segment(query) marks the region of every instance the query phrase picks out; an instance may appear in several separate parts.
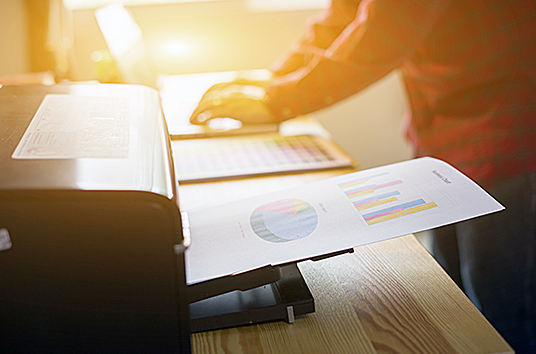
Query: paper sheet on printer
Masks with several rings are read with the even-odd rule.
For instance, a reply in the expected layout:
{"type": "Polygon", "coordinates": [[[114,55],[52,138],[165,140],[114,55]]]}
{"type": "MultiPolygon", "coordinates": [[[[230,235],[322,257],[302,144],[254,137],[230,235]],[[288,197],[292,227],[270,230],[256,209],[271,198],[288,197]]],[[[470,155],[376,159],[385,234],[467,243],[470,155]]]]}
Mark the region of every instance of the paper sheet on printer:
{"type": "Polygon", "coordinates": [[[212,207],[189,210],[191,244],[186,253],[187,284],[192,284],[253,269],[267,265],[277,265],[301,260],[399,236],[430,229],[501,210],[504,208],[476,184],[448,164],[432,158],[422,158],[344,175],[286,190],[275,192],[212,207]]]}
{"type": "Polygon", "coordinates": [[[43,100],[12,156],[17,159],[58,159],[81,158],[127,158],[129,154],[129,115],[134,106],[130,104],[128,97],[94,96],[84,96],[64,94],[47,94],[43,100]]]}

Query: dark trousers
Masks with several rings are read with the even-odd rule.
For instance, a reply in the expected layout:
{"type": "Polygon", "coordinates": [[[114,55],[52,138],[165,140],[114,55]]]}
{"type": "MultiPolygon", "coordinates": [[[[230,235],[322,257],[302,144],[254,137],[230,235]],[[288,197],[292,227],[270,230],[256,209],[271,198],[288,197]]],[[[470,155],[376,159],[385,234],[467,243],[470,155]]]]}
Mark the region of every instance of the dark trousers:
{"type": "Polygon", "coordinates": [[[503,211],[434,230],[432,238],[434,255],[438,261],[466,293],[471,300],[517,353],[536,353],[536,172],[501,183],[487,191],[507,208],[503,211]]]}

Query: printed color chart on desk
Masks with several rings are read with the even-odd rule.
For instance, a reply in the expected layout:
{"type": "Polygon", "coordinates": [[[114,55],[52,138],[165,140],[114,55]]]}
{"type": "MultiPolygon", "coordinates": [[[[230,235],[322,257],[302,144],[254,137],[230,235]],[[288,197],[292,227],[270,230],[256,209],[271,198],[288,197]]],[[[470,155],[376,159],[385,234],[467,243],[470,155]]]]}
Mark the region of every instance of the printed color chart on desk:
{"type": "Polygon", "coordinates": [[[337,184],[342,189],[366,222],[371,225],[390,220],[437,207],[437,204],[432,201],[426,201],[423,197],[413,199],[411,195],[404,194],[404,182],[399,179],[392,179],[389,172],[364,177],[337,184]]]}
{"type": "Polygon", "coordinates": [[[222,138],[198,139],[171,141],[175,158],[175,168],[177,179],[181,182],[189,182],[267,174],[311,171],[353,166],[353,160],[339,149],[334,143],[321,137],[306,135],[293,136],[267,135],[251,135],[253,136],[222,138]]]}

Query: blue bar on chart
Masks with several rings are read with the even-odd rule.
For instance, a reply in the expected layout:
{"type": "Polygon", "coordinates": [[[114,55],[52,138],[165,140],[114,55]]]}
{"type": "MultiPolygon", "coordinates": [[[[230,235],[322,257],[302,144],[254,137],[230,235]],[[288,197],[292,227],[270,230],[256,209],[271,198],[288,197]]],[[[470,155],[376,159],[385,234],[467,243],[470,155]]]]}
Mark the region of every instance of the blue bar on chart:
{"type": "Polygon", "coordinates": [[[370,225],[404,216],[408,215],[429,209],[437,207],[436,203],[432,202],[426,203],[423,199],[420,199],[401,204],[391,207],[383,209],[370,213],[362,215],[366,222],[370,225]]]}

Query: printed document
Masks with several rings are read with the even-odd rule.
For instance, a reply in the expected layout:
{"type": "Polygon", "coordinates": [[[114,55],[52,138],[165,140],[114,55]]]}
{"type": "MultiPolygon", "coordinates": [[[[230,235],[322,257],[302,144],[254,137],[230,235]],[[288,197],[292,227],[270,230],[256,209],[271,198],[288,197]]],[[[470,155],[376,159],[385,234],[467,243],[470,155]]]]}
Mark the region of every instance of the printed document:
{"type": "Polygon", "coordinates": [[[275,266],[307,259],[395,237],[426,230],[499,211],[505,209],[479,186],[447,163],[431,158],[421,158],[335,177],[301,186],[215,206],[188,210],[191,238],[191,244],[186,253],[187,284],[192,284],[258,268],[267,265],[275,266]]]}

